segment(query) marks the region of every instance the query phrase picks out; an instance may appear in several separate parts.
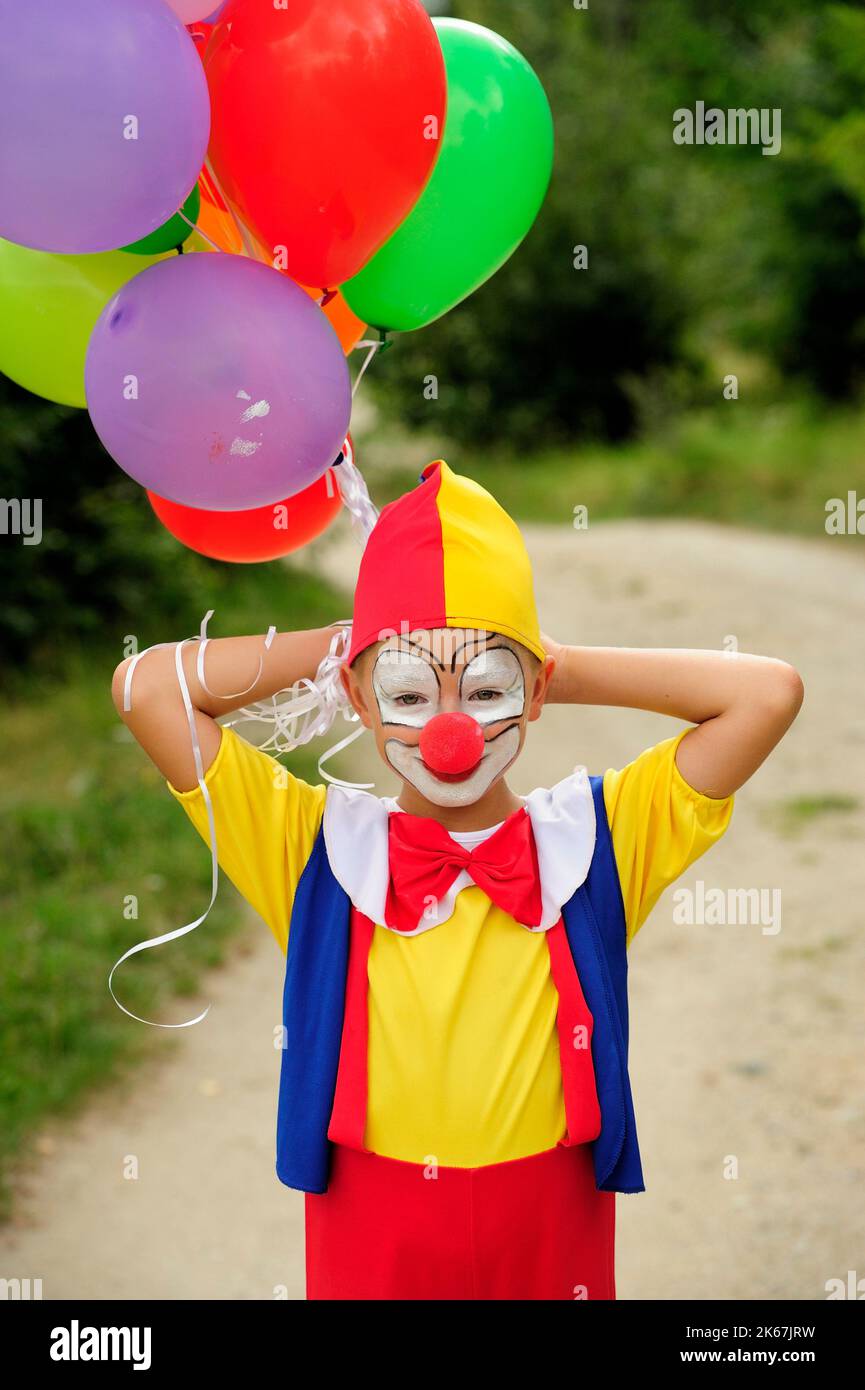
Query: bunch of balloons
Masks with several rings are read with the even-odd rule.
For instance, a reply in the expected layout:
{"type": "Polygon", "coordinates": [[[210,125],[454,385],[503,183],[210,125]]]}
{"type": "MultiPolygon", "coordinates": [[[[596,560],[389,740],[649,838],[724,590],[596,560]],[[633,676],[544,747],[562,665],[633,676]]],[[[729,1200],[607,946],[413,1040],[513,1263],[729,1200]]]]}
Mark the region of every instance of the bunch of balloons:
{"type": "Polygon", "coordinates": [[[325,529],[340,506],[332,465],[350,455],[351,384],[346,358],[371,326],[384,334],[421,328],[454,307],[494,273],[521,242],[540,208],[552,169],[552,120],[542,85],[523,57],[506,40],[473,23],[430,18],[417,0],[222,0],[12,0],[0,0],[0,370],[51,401],[87,407],[99,437],[118,465],[147,489],[152,507],[171,533],[192,549],[228,561],[276,559],[325,529]]]}

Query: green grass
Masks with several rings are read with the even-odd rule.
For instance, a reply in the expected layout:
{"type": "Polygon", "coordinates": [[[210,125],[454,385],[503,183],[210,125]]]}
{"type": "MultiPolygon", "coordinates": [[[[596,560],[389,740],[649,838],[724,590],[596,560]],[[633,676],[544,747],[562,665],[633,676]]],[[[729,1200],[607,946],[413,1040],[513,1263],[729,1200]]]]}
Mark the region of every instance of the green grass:
{"type": "Polygon", "coordinates": [[[784,835],[794,835],[827,816],[848,815],[858,810],[861,805],[859,798],[838,792],[790,797],[775,803],[770,809],[770,816],[777,829],[784,835]]]}
{"type": "Polygon", "coordinates": [[[740,399],[672,418],[669,424],[642,438],[616,446],[575,443],[572,449],[543,449],[526,458],[501,447],[486,449],[444,445],[434,437],[373,436],[359,445],[360,462],[369,475],[376,501],[385,502],[409,486],[419,466],[443,453],[451,465],[488,487],[507,510],[520,520],[572,524],[575,505],[587,505],[590,523],[597,519],[661,517],[697,518],[825,538],[826,502],[831,497],[845,498],[850,488],[865,499],[865,407],[831,413],[805,402],[759,404],[740,399]]]}
{"type": "MultiPolygon", "coordinates": [[[[112,1002],[106,984],[110,966],[132,944],[186,923],[202,911],[209,897],[210,869],[207,851],[154,770],[117,718],[108,692],[117,651],[99,650],[73,656],[62,683],[31,688],[4,709],[4,759],[0,769],[0,822],[4,826],[0,871],[0,1213],[9,1213],[9,1160],[26,1152],[27,1139],[44,1118],[72,1110],[91,1087],[120,1075],[170,1036],[129,1020],[112,1002]],[[129,895],[138,897],[137,921],[123,916],[129,895]]],[[[115,976],[115,990],[130,1010],[151,1019],[179,1020],[191,1014],[181,1001],[194,990],[202,971],[223,961],[227,943],[243,922],[244,912],[232,886],[223,880],[217,905],[202,931],[128,961],[115,976]]],[[[312,626],[332,619],[345,609],[345,599],[299,572],[270,567],[259,575],[239,577],[235,597],[223,606],[219,632],[263,630],[276,612],[282,626],[312,626]]],[[[301,752],[292,759],[293,770],[316,780],[314,761],[301,752]]]]}

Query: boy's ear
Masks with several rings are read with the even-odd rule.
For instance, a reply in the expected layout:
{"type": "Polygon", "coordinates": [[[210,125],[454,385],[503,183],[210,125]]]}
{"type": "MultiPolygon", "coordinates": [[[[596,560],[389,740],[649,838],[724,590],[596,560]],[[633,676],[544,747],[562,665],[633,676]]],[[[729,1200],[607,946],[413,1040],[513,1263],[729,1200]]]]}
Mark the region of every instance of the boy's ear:
{"type": "Polygon", "coordinates": [[[531,696],[528,714],[528,720],[533,721],[539,718],[545,701],[556,665],[555,659],[548,655],[537,671],[531,696]]]}
{"type": "Polygon", "coordinates": [[[371,728],[372,724],[367,697],[361,681],[352,669],[343,665],[340,669],[340,678],[344,689],[353,708],[358,715],[365,728],[371,728]]]}

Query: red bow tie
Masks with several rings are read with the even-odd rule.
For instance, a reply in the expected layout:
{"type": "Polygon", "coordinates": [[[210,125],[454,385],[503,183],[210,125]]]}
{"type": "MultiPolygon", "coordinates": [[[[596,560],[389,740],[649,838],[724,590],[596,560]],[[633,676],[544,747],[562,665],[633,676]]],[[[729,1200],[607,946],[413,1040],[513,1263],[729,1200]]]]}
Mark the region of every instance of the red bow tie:
{"type": "Polygon", "coordinates": [[[389,816],[389,859],[390,875],[385,912],[386,925],[399,932],[415,932],[432,900],[439,901],[464,869],[495,904],[525,926],[539,926],[542,913],[540,882],[537,853],[528,813],[523,807],[507,818],[495,833],[471,850],[458,844],[436,820],[398,812],[389,816]]]}

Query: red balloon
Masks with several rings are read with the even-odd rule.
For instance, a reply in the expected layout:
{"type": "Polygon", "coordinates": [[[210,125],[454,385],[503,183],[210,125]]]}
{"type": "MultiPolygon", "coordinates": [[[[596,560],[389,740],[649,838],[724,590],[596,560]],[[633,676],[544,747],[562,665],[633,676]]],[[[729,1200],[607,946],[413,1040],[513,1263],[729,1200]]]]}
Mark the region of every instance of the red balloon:
{"type": "Polygon", "coordinates": [[[342,500],[331,468],[321,478],[305,489],[281,502],[246,510],[229,512],[204,510],[181,505],[148,491],[147,496],[156,515],[172,535],[189,549],[213,559],[241,563],[263,562],[279,558],[305,545],[324,531],[340,509],[342,500]]]}
{"type": "Polygon", "coordinates": [[[419,0],[294,0],[285,9],[255,0],[230,0],[212,33],[204,58],[212,105],[210,156],[225,194],[260,241],[283,260],[278,266],[300,283],[331,289],[355,274],[407,216],[428,180],[440,148],[446,105],[445,67],[438,37],[419,0]]]}

